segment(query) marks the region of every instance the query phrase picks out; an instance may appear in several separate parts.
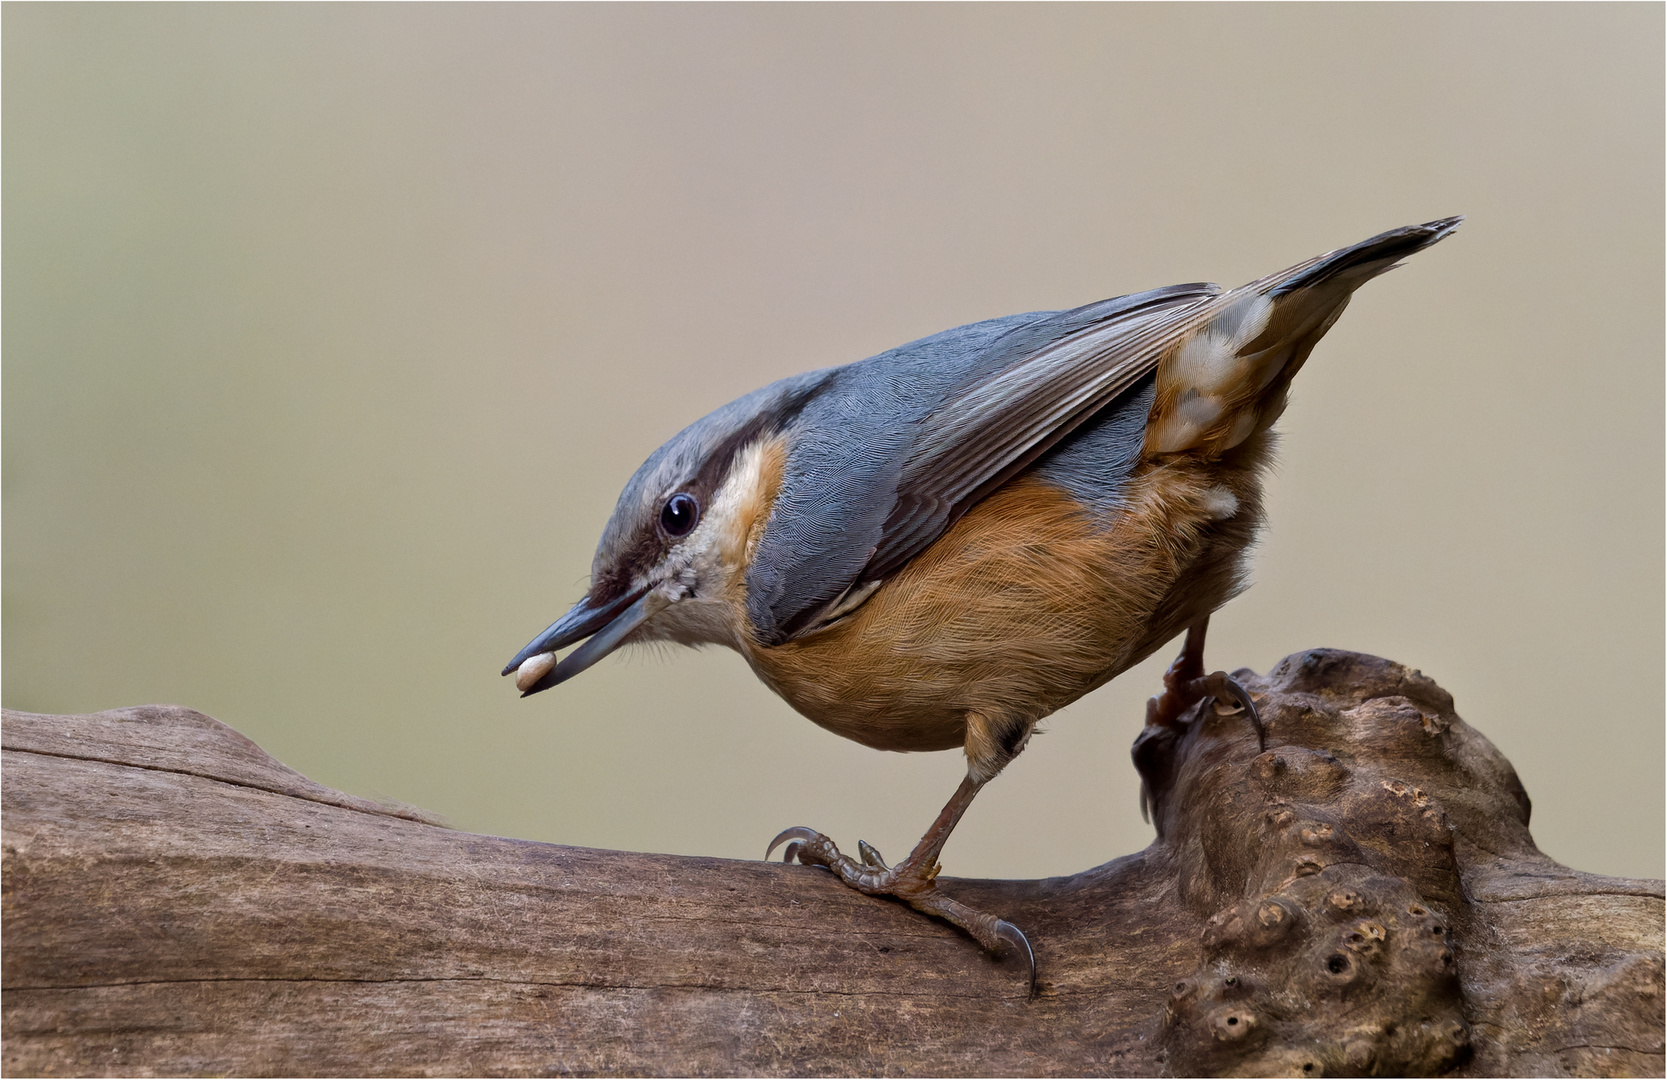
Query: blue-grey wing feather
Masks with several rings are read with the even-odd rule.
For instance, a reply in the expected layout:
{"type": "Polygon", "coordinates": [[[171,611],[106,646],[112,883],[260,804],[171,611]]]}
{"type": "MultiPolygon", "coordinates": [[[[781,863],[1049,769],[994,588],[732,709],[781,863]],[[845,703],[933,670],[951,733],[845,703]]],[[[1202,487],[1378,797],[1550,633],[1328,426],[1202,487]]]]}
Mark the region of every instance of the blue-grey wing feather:
{"type": "Polygon", "coordinates": [[[748,571],[748,617],[762,643],[777,644],[808,628],[828,605],[861,581],[888,577],[942,534],[962,513],[1017,472],[1032,465],[1093,505],[1111,505],[1139,450],[1157,355],[1195,308],[1219,293],[1214,285],[1188,285],[1117,298],[1065,312],[1034,312],[956,328],[831,372],[787,427],[789,451],[770,520],[748,571]]]}
{"type": "Polygon", "coordinates": [[[1105,515],[1121,506],[1129,478],[1139,458],[1155,391],[1156,373],[1150,373],[1038,459],[1026,474],[1063,489],[1096,516],[1105,515]]]}
{"type": "Polygon", "coordinates": [[[935,411],[900,471],[896,500],[881,543],[862,576],[872,579],[888,577],[942,534],[959,516],[1125,393],[1156,366],[1160,355],[1221,291],[1215,285],[1193,284],[1165,288],[1106,301],[1054,315],[1023,327],[992,344],[987,353],[999,360],[992,372],[970,379],[935,411]]]}

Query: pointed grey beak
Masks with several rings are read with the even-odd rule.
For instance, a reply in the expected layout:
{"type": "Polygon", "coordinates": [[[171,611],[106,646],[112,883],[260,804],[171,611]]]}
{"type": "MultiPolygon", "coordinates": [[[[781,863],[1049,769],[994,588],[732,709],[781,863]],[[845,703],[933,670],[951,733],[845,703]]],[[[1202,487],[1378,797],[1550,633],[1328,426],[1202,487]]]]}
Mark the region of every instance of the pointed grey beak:
{"type": "Polygon", "coordinates": [[[646,590],[638,590],[599,607],[592,607],[588,599],[582,600],[518,653],[500,674],[507,676],[517,671],[528,658],[555,651],[586,638],[590,639],[523,691],[523,698],[559,684],[585,670],[617,648],[623,639],[663,606],[664,601],[646,590]]]}

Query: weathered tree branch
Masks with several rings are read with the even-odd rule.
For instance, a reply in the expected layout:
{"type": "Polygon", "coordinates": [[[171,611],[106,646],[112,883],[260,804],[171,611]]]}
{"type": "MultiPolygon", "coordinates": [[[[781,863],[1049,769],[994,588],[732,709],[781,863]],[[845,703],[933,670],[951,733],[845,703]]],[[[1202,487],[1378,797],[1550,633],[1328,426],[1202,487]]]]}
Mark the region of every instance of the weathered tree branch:
{"type": "Polygon", "coordinates": [[[590,850],[456,833],[409,808],[389,807],[328,790],[283,767],[223,724],[185,709],[153,706],[84,716],[4,715],[4,1067],[6,1074],[473,1074],[530,1073],[810,1074],[1663,1074],[1663,884],[1572,872],[1537,852],[1527,829],[1529,803],[1507,761],[1453,713],[1451,697],[1419,673],[1371,657],[1321,650],[1290,657],[1264,678],[1242,673],[1268,724],[1270,750],[1259,755],[1243,718],[1209,710],[1179,735],[1143,735],[1135,754],[1152,796],[1160,837],[1146,851],[1072,877],[1030,882],[945,881],[951,894],[1010,917],[1032,934],[1040,968],[1040,996],[1028,1001],[1019,968],[992,960],[966,938],[897,904],[856,895],[816,868],[590,850]]]}

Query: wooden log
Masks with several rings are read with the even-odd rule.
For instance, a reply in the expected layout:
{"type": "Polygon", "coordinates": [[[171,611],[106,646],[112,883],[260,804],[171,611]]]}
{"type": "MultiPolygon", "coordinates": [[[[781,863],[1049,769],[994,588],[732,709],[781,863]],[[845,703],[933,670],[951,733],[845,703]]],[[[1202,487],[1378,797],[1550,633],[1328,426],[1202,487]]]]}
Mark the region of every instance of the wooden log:
{"type": "Polygon", "coordinates": [[[2,1064],[7,1075],[338,1074],[1258,1074],[1663,1075],[1663,884],[1576,873],[1538,853],[1528,831],[1529,802],[1507,761],[1453,712],[1452,698],[1421,674],[1376,658],[1318,649],[1286,659],[1264,678],[1241,672],[1268,725],[1265,753],[1242,716],[1205,706],[1183,731],[1143,733],[1134,752],[1151,796],[1159,838],[1145,851],[1065,879],[944,882],[950,894],[1006,916],[1029,931],[1038,955],[1040,993],[1028,1000],[1022,969],[898,903],[856,895],[818,868],[584,849],[453,832],[419,811],[344,795],[306,780],[215,719],[178,707],[143,707],[83,716],[4,715],[2,1064]]]}

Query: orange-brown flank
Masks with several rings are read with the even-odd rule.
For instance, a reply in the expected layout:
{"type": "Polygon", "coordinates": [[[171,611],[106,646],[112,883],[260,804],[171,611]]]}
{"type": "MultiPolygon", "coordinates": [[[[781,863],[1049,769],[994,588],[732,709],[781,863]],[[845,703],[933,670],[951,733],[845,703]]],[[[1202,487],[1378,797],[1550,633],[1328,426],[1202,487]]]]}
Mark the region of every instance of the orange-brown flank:
{"type": "Polygon", "coordinates": [[[804,715],[827,729],[877,749],[927,751],[965,746],[974,762],[1000,752],[982,746],[986,718],[1034,721],[1058,709],[1137,662],[1237,590],[1237,572],[1205,574],[1208,584],[1196,595],[1169,595],[1186,568],[1228,541],[1222,526],[1234,533],[1232,567],[1259,514],[1255,469],[1264,441],[1256,437],[1231,464],[1183,459],[1143,464],[1131,482],[1124,506],[1097,521],[1065,491],[1023,475],[986,498],[847,617],[816,633],[771,648],[746,642],[745,655],[760,678],[804,715]],[[1222,488],[1234,495],[1240,507],[1240,522],[1219,522],[1222,488]]]}

